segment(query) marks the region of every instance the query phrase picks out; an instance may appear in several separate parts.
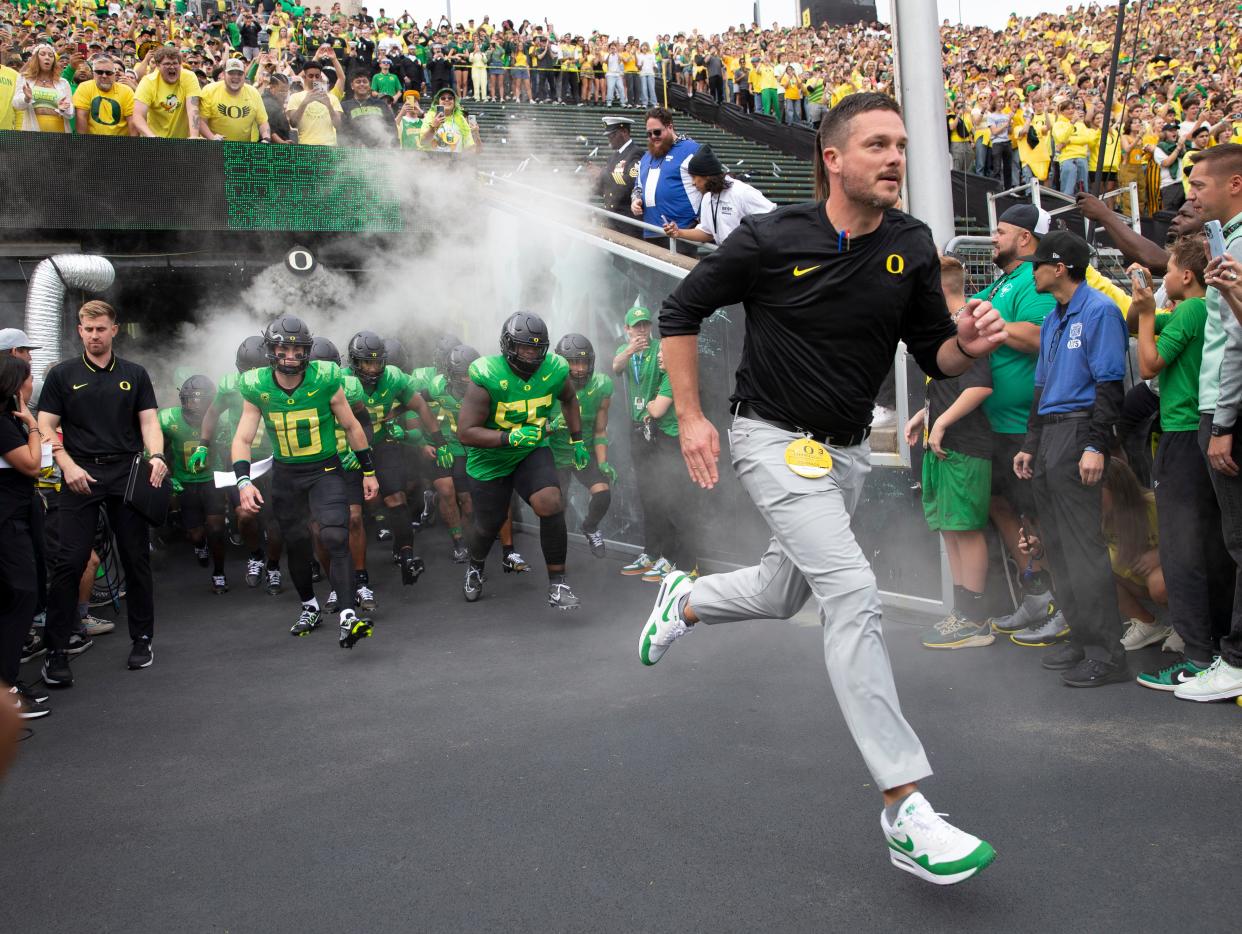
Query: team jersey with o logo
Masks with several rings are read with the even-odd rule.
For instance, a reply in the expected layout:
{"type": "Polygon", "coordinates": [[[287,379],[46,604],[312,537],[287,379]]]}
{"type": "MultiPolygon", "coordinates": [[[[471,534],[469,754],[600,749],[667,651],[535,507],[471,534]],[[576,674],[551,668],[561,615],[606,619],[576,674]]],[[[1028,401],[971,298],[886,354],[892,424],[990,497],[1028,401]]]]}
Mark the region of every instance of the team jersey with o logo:
{"type": "MultiPolygon", "coordinates": [[[[580,408],[582,436],[588,447],[592,447],[596,435],[595,425],[599,411],[605,399],[611,398],[614,388],[613,380],[605,374],[596,372],[589,379],[586,386],[576,392],[580,408]]],[[[559,427],[548,437],[557,468],[573,466],[572,441],[567,427],[559,427]]],[[[562,413],[559,400],[554,407],[554,419],[562,413]]]]}
{"type": "Polygon", "coordinates": [[[373,431],[378,432],[383,426],[383,421],[398,407],[407,403],[414,393],[408,376],[395,366],[386,365],[378,378],[374,390],[368,392],[360,377],[350,367],[343,370],[344,375],[358,378],[363,394],[362,401],[370,418],[373,431]]]}
{"type": "Polygon", "coordinates": [[[271,366],[249,371],[241,377],[239,390],[243,398],[259,408],[273,445],[273,457],[280,462],[293,464],[318,462],[336,455],[336,420],[331,410],[331,399],[343,385],[343,375],[338,364],[322,361],[310,361],[301,383],[290,392],[278,385],[271,366]]]}
{"type": "MultiPolygon", "coordinates": [[[[513,372],[503,355],[480,357],[470,364],[469,379],[488,392],[491,402],[484,427],[507,432],[523,424],[536,425],[545,429],[557,398],[561,392],[569,372],[567,360],[550,352],[530,379],[524,379],[513,372]]],[[[508,476],[534,448],[515,448],[507,446],[496,448],[468,448],[467,475],[479,480],[489,480],[508,476]]],[[[546,433],[535,447],[549,446],[546,433]]]]}
{"type": "Polygon", "coordinates": [[[194,474],[188,467],[188,459],[198,447],[200,442],[201,424],[193,425],[186,421],[181,407],[170,407],[158,411],[158,422],[165,439],[165,449],[168,456],[168,464],[173,478],[184,485],[210,481],[214,479],[211,469],[194,474]]]}
{"type": "MultiPolygon", "coordinates": [[[[366,403],[366,394],[360,380],[346,370],[343,374],[343,384],[346,400],[352,410],[358,411],[366,403]]],[[[343,454],[349,449],[348,437],[344,429],[338,423],[336,429],[336,449],[338,453],[343,454]]]]}
{"type": "Polygon", "coordinates": [[[244,84],[235,95],[230,92],[222,80],[207,85],[202,92],[200,111],[212,132],[222,136],[225,140],[239,142],[250,142],[258,139],[258,127],[270,119],[263,102],[261,95],[253,86],[244,84]]]}
{"type": "Polygon", "coordinates": [[[133,112],[134,102],[134,91],[119,82],[106,91],[99,89],[94,80],[88,80],[79,85],[73,95],[72,101],[74,108],[86,111],[88,115],[88,128],[91,135],[126,136],[129,131],[128,121],[133,112]]]}

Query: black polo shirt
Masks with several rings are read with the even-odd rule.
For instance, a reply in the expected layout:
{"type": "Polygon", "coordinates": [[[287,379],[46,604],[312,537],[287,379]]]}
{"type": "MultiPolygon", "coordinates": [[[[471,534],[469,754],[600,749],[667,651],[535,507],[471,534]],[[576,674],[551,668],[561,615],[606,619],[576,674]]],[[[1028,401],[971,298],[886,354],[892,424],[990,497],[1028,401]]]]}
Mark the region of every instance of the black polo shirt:
{"type": "Polygon", "coordinates": [[[749,403],[761,416],[819,433],[852,433],[870,425],[875,398],[891,366],[899,341],[903,341],[923,371],[934,378],[943,377],[935,361],[938,349],[957,334],[941,291],[939,256],[927,226],[895,208],[886,211],[879,227],[870,234],[849,238],[831,227],[822,201],[788,206],[765,214],[747,216],[719,249],[702,260],[663,303],[660,318],[660,337],[697,334],[702,321],[719,309],[741,302],[745,309],[745,339],[732,401],[749,403]]]}
{"type": "Polygon", "coordinates": [[[105,368],[98,368],[81,355],[58,363],[48,372],[39,401],[39,411],[60,415],[65,449],[74,459],[136,454],[144,449],[138,415],[140,411],[157,409],[157,401],[149,375],[142,366],[115,356],[105,368]]]}

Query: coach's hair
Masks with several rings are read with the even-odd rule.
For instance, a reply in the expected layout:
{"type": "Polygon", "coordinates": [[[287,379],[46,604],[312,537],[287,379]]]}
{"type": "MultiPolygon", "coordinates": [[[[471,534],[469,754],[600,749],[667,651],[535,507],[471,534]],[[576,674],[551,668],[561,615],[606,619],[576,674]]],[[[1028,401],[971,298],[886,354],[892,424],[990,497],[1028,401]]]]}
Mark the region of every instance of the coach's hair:
{"type": "Polygon", "coordinates": [[[105,317],[115,324],[117,320],[117,314],[114,308],[106,302],[99,300],[92,300],[83,304],[79,311],[79,321],[105,317]]]}
{"type": "Polygon", "coordinates": [[[823,164],[823,151],[827,148],[842,148],[849,139],[849,125],[855,117],[871,111],[884,110],[901,115],[901,110],[896,100],[887,95],[876,92],[863,92],[848,95],[828,111],[821,123],[817,137],[817,149],[815,157],[815,196],[817,200],[827,199],[829,192],[829,179],[823,164]]]}

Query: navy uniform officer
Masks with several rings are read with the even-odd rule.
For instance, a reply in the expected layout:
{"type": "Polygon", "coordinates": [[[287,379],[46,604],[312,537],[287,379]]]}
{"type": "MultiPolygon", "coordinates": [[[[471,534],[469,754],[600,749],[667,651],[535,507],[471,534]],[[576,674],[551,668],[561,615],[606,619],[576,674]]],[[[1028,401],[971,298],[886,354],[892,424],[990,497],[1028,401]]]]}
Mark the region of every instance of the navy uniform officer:
{"type": "Polygon", "coordinates": [[[116,356],[111,346],[118,330],[115,310],[103,301],[88,301],[79,310],[78,332],[85,346],[82,355],[58,363],[48,372],[39,402],[39,430],[46,437],[53,437],[58,429],[63,433],[63,447],[54,454],[64,480],[59,506],[60,552],[49,556],[51,566],[46,631],[48,650],[41,675],[49,686],[69,687],[74,683],[66,651],[76,616],[77,586],[89,559],[101,505],[106,509],[126,578],[128,626],[133,645],[127,662],[130,669],[148,668],[153,659],[154,602],[149,550],[149,528],[145,518],[124,503],[124,494],[134,455],[149,451],[152,486],[163,485],[168,474],[154,388],[144,367],[116,356]]]}
{"type": "MultiPolygon", "coordinates": [[[[631,137],[632,119],[624,117],[608,116],[602,118],[609,146],[614,150],[595,178],[595,193],[601,197],[603,206],[606,210],[616,213],[625,213],[629,207],[634,184],[638,177],[641,158],[644,150],[635,144],[631,137]]],[[[631,233],[636,228],[630,227],[631,233]]],[[[617,225],[623,228],[627,225],[617,225]]]]}

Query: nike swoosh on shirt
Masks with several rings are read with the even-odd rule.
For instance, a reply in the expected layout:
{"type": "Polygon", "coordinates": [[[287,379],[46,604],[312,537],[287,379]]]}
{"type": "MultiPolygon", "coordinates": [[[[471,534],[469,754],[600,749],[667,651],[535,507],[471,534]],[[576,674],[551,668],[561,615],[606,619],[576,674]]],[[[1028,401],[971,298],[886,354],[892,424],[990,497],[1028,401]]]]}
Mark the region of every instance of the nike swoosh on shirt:
{"type": "Polygon", "coordinates": [[[311,390],[307,392],[307,396],[310,397],[316,394],[319,390],[317,389],[315,390],[311,390]]]}
{"type": "Polygon", "coordinates": [[[77,390],[84,387],[88,385],[89,384],[74,384],[72,388],[75,390],[77,390]]]}
{"type": "Polygon", "coordinates": [[[796,278],[807,274],[821,267],[822,263],[814,266],[803,269],[803,268],[796,266],[793,271],[793,276],[796,278]]]}
{"type": "Polygon", "coordinates": [[[330,472],[336,469],[335,467],[325,467],[323,472],[330,472]]]}

